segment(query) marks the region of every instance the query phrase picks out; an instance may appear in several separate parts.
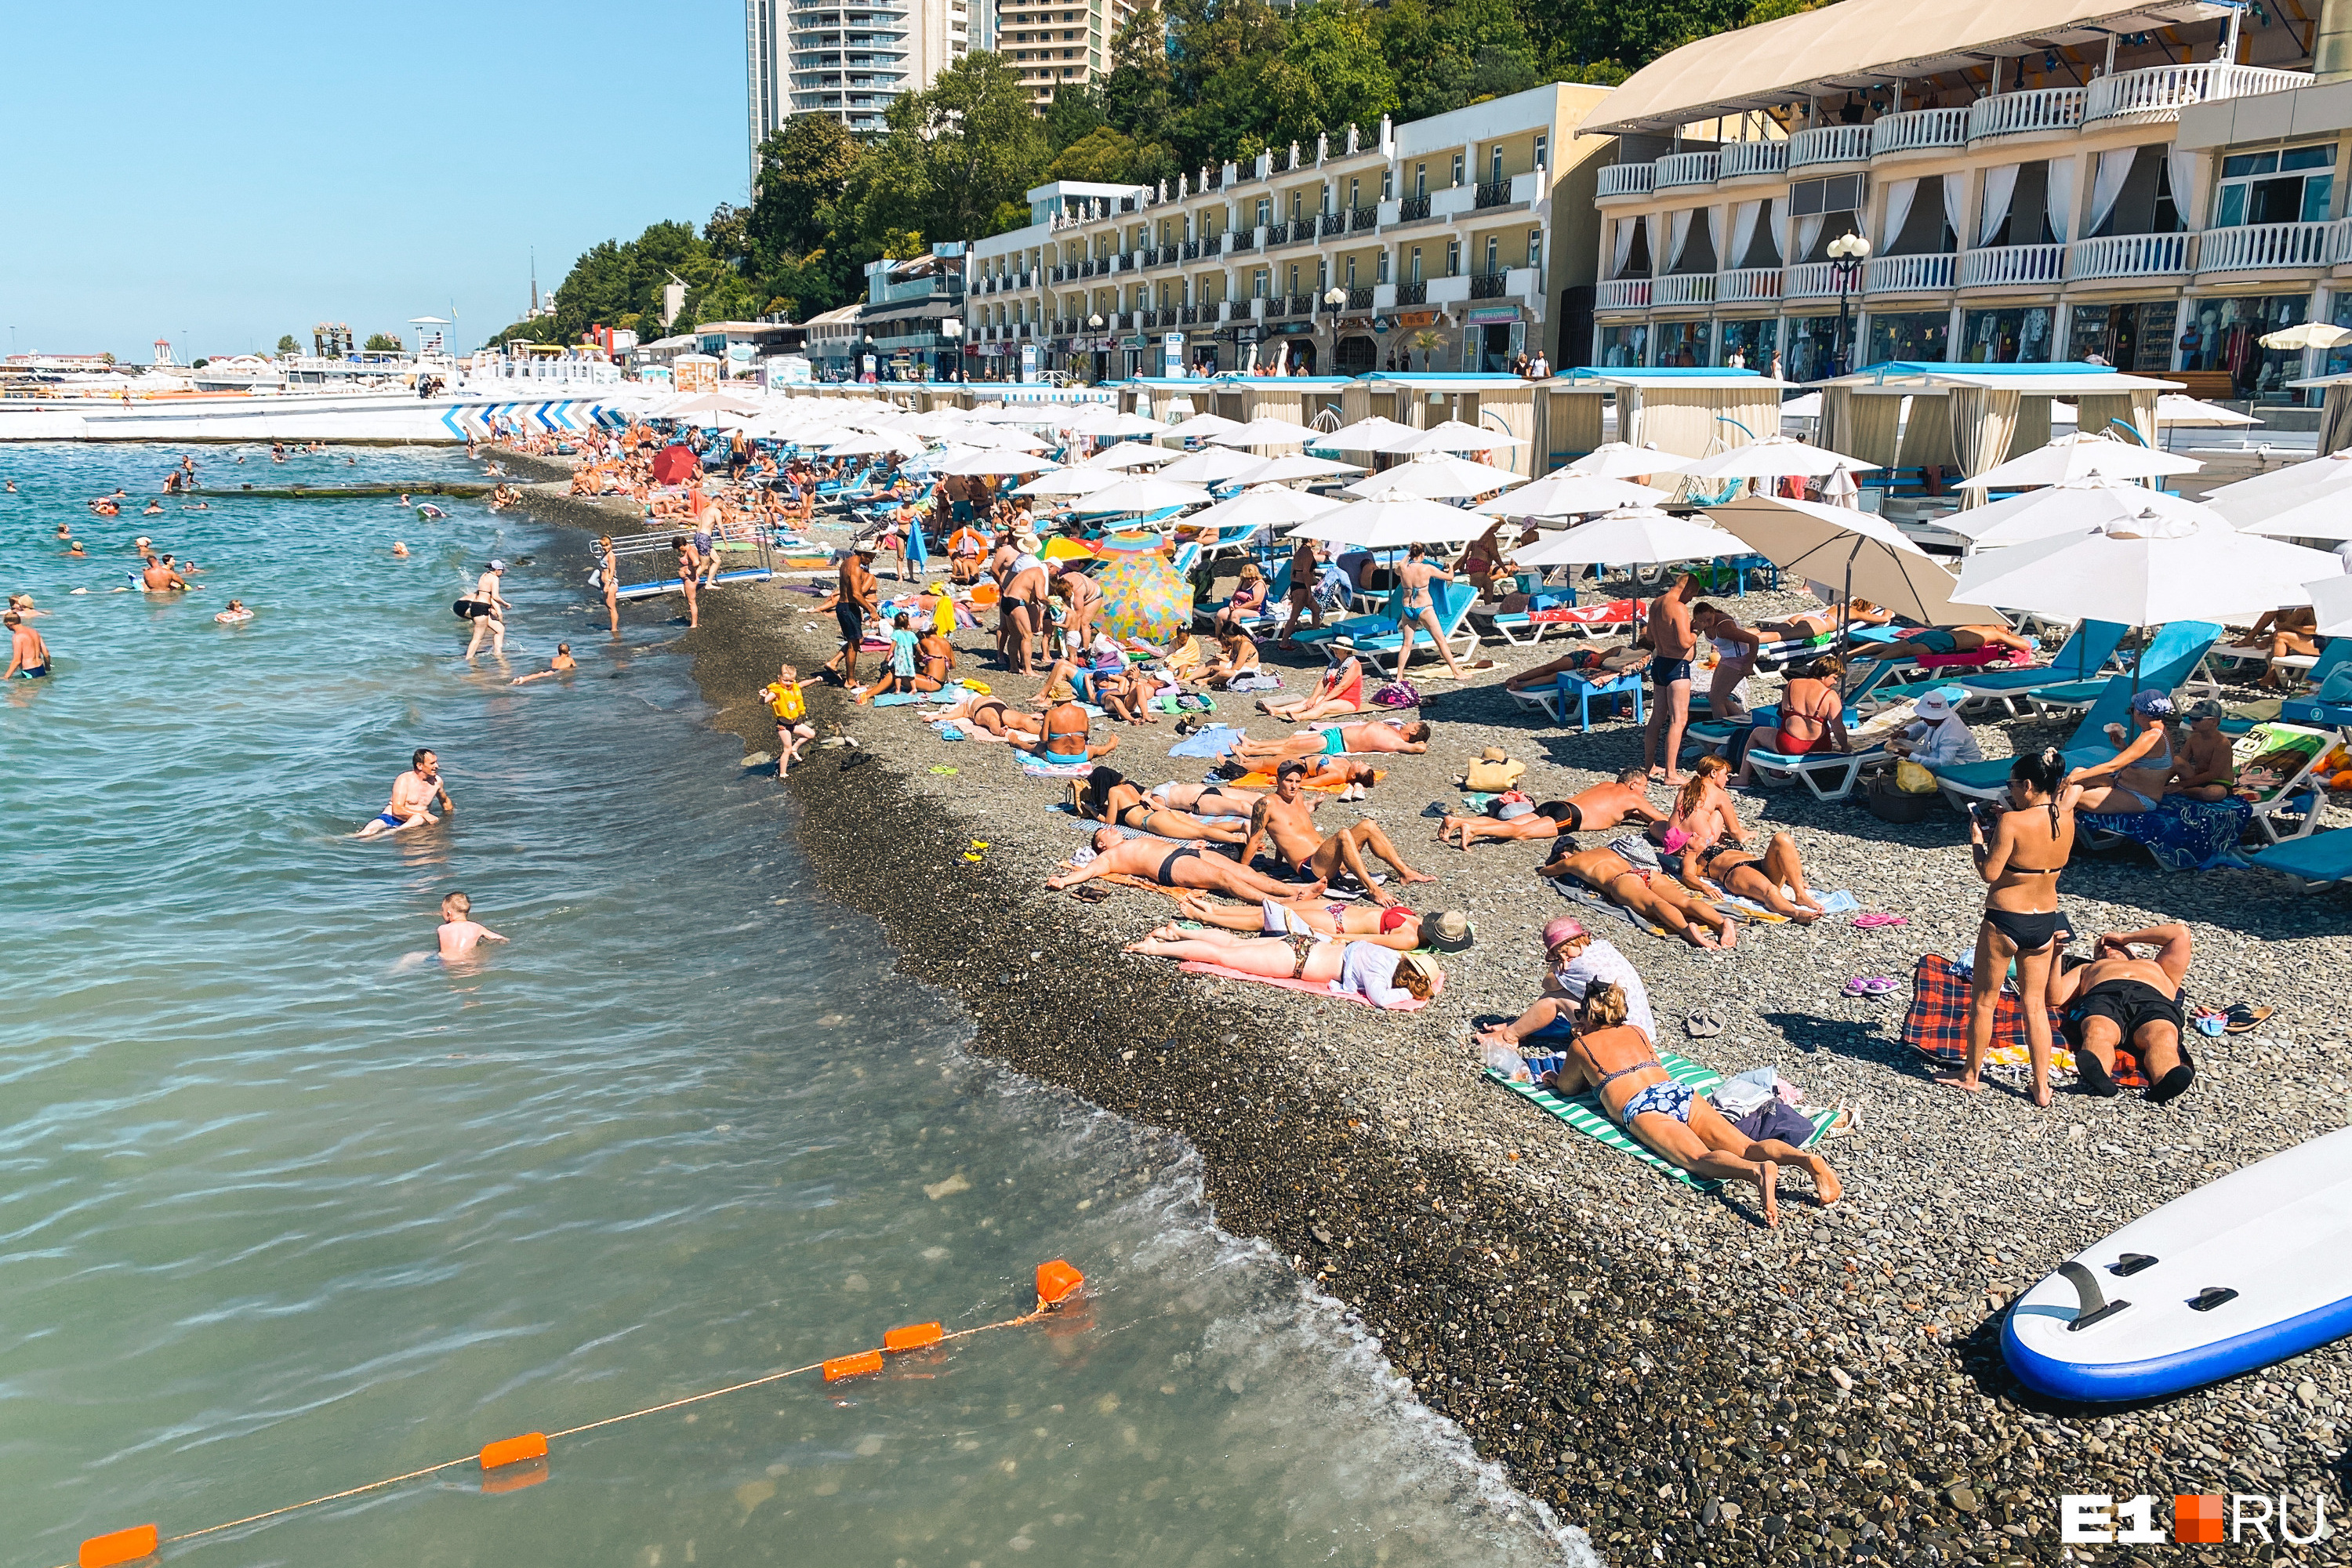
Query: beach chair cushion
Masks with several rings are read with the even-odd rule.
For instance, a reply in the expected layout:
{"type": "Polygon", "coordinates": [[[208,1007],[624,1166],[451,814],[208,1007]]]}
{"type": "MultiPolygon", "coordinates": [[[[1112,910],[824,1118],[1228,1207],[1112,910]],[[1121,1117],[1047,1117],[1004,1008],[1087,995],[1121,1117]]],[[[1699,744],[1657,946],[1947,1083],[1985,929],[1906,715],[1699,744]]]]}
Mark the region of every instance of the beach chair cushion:
{"type": "Polygon", "coordinates": [[[2247,864],[2257,868],[2277,872],[2296,880],[2306,891],[2315,891],[2352,880],[2352,831],[2335,830],[2286,840],[2247,856],[2247,864]]]}

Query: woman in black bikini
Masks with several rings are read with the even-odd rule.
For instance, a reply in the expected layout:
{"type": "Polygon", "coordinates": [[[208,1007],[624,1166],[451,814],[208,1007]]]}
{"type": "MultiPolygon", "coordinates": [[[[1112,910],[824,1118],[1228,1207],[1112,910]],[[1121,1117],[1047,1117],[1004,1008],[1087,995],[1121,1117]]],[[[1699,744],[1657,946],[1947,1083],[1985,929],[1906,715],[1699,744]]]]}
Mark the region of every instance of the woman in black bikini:
{"type": "Polygon", "coordinates": [[[1234,844],[1244,841],[1249,826],[1246,817],[1212,823],[1180,810],[1166,807],[1145,795],[1114,768],[1098,764],[1075,796],[1079,816],[1170,839],[1234,844]]]}
{"type": "Polygon", "coordinates": [[[1974,955],[1966,1063],[1958,1072],[1937,1074],[1937,1081],[1973,1092],[1982,1089],[1981,1065],[1992,1041],[1998,1001],[2009,968],[2014,960],[2032,1061],[2032,1100],[2045,1109],[2052,1101],[2049,1081],[2053,1043],[2049,1021],[2049,990],[2059,921],[2057,883],[2074,848],[2075,807],[2084,791],[2070,780],[2063,753],[2048,748],[2018,757],[2010,771],[2010,809],[1977,807],[1970,811],[1970,837],[1976,869],[1990,889],[1974,955]],[[1991,841],[1984,834],[1987,816],[1994,821],[1991,841]]]}

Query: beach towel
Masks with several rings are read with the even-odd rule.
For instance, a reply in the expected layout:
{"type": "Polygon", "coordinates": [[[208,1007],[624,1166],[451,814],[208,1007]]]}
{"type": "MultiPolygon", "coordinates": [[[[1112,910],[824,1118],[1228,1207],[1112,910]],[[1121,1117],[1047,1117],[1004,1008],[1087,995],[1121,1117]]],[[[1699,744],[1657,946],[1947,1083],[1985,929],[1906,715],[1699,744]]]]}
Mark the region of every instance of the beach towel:
{"type": "MultiPolygon", "coordinates": [[[[1901,1040],[1941,1068],[1956,1068],[1965,1064],[1970,981],[1968,971],[1942,954],[1928,953],[1917,960],[1913,978],[1914,996],[1902,1026],[1901,1040]]],[[[1996,1004],[1993,1042],[1987,1054],[1986,1066],[2010,1075],[2030,1073],[2031,1058],[2025,1035],[2023,1004],[2013,989],[2004,986],[1996,1004]]],[[[2051,1011],[2053,1074],[2075,1075],[2073,1052],[2064,1045],[2058,1013],[2051,1011]]],[[[2118,1053],[2118,1081],[2138,1088],[2147,1082],[2127,1053],[2118,1053]]]]}
{"type": "Polygon", "coordinates": [[[2207,870],[2221,867],[2245,867],[2248,863],[2239,849],[2240,841],[2252,818],[2252,806],[2245,801],[2235,797],[2219,802],[2194,801],[2183,795],[2164,796],[2152,810],[2130,814],[2082,814],[2079,820],[2083,827],[2120,837],[2147,848],[2160,867],[2173,871],[2207,870]]]}
{"type": "Polygon", "coordinates": [[[1588,626],[1629,624],[1633,620],[1634,600],[1625,599],[1600,605],[1549,605],[1540,608],[1531,608],[1527,613],[1527,620],[1537,624],[1576,624],[1588,626]]]}
{"type": "Polygon", "coordinates": [[[892,692],[870,699],[870,705],[876,708],[911,705],[935,700],[927,694],[917,692],[892,692]]]}
{"type": "Polygon", "coordinates": [[[1920,655],[1915,661],[1922,669],[1961,668],[2023,668],[2032,665],[2033,656],[2030,651],[1996,646],[1987,646],[1967,653],[1920,655]]]}
{"type": "MultiPolygon", "coordinates": [[[[1213,781],[1232,785],[1235,788],[1264,791],[1273,789],[1276,782],[1272,773],[1261,771],[1253,771],[1232,778],[1213,781]]],[[[1332,777],[1318,777],[1310,775],[1301,786],[1305,789],[1336,794],[1349,787],[1344,780],[1332,777]]]]}
{"type": "Polygon", "coordinates": [[[1028,753],[1019,753],[1021,769],[1027,774],[1037,777],[1087,778],[1091,772],[1093,764],[1090,760],[1064,764],[1047,763],[1028,753]]]}
{"type": "Polygon", "coordinates": [[[1221,758],[1233,750],[1244,736],[1244,731],[1234,726],[1216,725],[1204,728],[1179,741],[1168,753],[1172,757],[1205,758],[1210,759],[1221,758]]]}
{"type": "MultiPolygon", "coordinates": [[[[1780,916],[1764,905],[1739,895],[1729,894],[1717,884],[1708,880],[1710,900],[1727,910],[1749,915],[1770,916],[1777,921],[1786,921],[1788,917],[1780,916]]],[[[1851,892],[1841,889],[1826,893],[1815,891],[1814,901],[1822,906],[1824,915],[1850,914],[1860,910],[1859,901],[1851,892]]],[[[1782,888],[1783,896],[1792,896],[1785,883],[1782,888]]]]}
{"type": "Polygon", "coordinates": [[[1669,933],[1663,928],[1654,924],[1625,907],[1610,900],[1571,878],[1551,879],[1552,888],[1564,899],[1596,911],[1620,919],[1637,929],[1661,939],[1668,939],[1669,933]]]}
{"type": "MultiPolygon", "coordinates": [[[[1255,984],[1334,999],[1343,999],[1369,1006],[1376,1005],[1370,998],[1358,992],[1337,993],[1330,990],[1328,983],[1297,979],[1267,977],[1200,961],[1186,961],[1179,965],[1181,971],[1255,984]]],[[[1416,1011],[1427,1005],[1422,999],[1411,999],[1388,1010],[1416,1011]]]]}
{"type": "MultiPolygon", "coordinates": [[[[1697,1192],[1715,1192],[1722,1184],[1710,1179],[1695,1177],[1655,1154],[1602,1112],[1597,1093],[1591,1091],[1563,1100],[1538,1084],[1515,1081],[1488,1068],[1482,1075],[1594,1141],[1633,1157],[1697,1192]]],[[[1654,1055],[1673,1079],[1704,1094],[1724,1082],[1720,1073],[1671,1051],[1660,1049],[1654,1055]]],[[[1819,1142],[1836,1115],[1833,1109],[1799,1108],[1813,1125],[1813,1134],[1802,1146],[1809,1149],[1819,1142]]]]}

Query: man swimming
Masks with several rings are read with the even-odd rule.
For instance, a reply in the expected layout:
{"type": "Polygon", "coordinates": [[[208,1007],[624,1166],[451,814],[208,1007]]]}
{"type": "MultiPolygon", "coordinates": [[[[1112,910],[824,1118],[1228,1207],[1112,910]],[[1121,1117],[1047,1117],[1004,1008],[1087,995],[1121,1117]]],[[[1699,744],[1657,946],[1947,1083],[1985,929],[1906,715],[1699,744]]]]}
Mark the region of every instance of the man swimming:
{"type": "Polygon", "coordinates": [[[568,644],[560,642],[548,669],[514,679],[509,684],[520,685],[552,678],[575,671],[578,668],[568,644]]]}
{"type": "Polygon", "coordinates": [[[421,825],[430,825],[440,820],[429,811],[436,797],[446,813],[454,815],[455,807],[441,779],[436,753],[428,749],[419,749],[413,754],[411,769],[397,776],[393,784],[387,808],[362,826],[354,837],[364,839],[421,825]]]}
{"type": "Polygon", "coordinates": [[[440,956],[446,961],[469,956],[482,941],[505,942],[509,939],[470,919],[470,899],[464,891],[456,891],[446,896],[440,906],[442,920],[437,934],[440,956]]]}

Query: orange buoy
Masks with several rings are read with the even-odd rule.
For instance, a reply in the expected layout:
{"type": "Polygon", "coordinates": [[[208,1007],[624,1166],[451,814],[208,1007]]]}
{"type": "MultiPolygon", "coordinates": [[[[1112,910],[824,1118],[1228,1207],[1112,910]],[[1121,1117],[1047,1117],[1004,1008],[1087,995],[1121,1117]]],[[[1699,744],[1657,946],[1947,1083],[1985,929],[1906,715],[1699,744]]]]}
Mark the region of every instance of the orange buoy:
{"type": "Polygon", "coordinates": [[[878,1350],[870,1350],[847,1356],[827,1360],[823,1364],[824,1380],[828,1383],[878,1371],[883,1367],[883,1352],[878,1350]]]}
{"type": "Polygon", "coordinates": [[[482,1496],[504,1495],[540,1484],[549,1479],[551,1469],[543,1458],[513,1463],[495,1471],[486,1472],[479,1489],[482,1496]]]}
{"type": "Polygon", "coordinates": [[[884,1350],[895,1353],[939,1344],[944,1338],[943,1324],[939,1321],[890,1329],[886,1331],[884,1350]]]}
{"type": "Polygon", "coordinates": [[[1039,1266],[1036,1270],[1036,1289],[1041,1307],[1055,1306],[1067,1300],[1082,1288],[1085,1282],[1083,1275],[1065,1260],[1056,1259],[1039,1266]]]}
{"type": "Polygon", "coordinates": [[[993,583],[982,582],[973,586],[970,597],[974,605],[985,606],[995,604],[1000,596],[1000,591],[993,583]]]}
{"type": "Polygon", "coordinates": [[[152,1523],[87,1539],[80,1543],[78,1558],[79,1568],[109,1568],[150,1555],[159,1548],[160,1528],[152,1523]]]}
{"type": "Polygon", "coordinates": [[[2336,791],[2352,790],[2352,769],[2336,773],[2330,780],[2328,787],[2336,791]]]}
{"type": "Polygon", "coordinates": [[[549,1451],[545,1436],[538,1431],[487,1444],[480,1451],[479,1461],[482,1469],[487,1470],[524,1460],[545,1458],[549,1451]]]}

